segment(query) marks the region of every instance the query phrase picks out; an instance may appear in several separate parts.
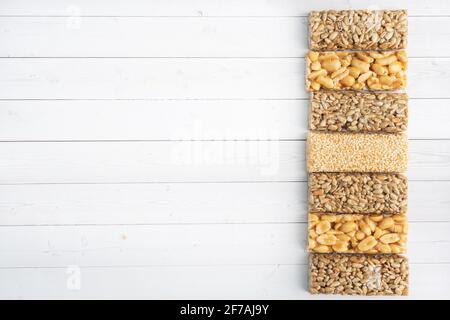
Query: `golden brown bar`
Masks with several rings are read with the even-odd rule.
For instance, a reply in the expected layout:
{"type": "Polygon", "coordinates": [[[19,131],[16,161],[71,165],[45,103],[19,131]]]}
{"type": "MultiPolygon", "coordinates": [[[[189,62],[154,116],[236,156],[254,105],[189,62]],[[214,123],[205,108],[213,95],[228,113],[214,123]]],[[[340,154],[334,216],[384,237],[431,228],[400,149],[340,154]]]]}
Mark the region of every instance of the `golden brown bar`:
{"type": "Polygon", "coordinates": [[[407,131],[408,119],[408,95],[401,93],[353,92],[321,91],[311,93],[309,125],[311,130],[335,132],[364,132],[395,133],[407,131]]]}
{"type": "Polygon", "coordinates": [[[339,90],[347,90],[351,89],[356,90],[394,90],[406,88],[407,55],[405,51],[388,52],[351,52],[347,51],[333,52],[318,52],[310,51],[306,56],[306,89],[309,91],[317,91],[322,89],[339,90]]]}
{"type": "Polygon", "coordinates": [[[374,172],[397,173],[405,172],[407,168],[408,156],[408,142],[406,134],[374,134],[352,133],[327,133],[309,132],[308,135],[306,151],[308,172],[374,172]]]}
{"type": "Polygon", "coordinates": [[[344,213],[367,214],[391,214],[406,213],[407,206],[408,181],[406,176],[402,174],[376,173],[339,173],[326,172],[322,173],[309,173],[309,208],[310,212],[326,213],[344,213]]]}
{"type": "Polygon", "coordinates": [[[408,295],[409,279],[409,268],[407,258],[396,254],[386,255],[337,254],[310,254],[310,280],[310,293],[315,294],[367,295],[408,295]]]}
{"type": "Polygon", "coordinates": [[[407,44],[408,21],[407,20],[408,15],[406,10],[382,10],[378,11],[360,10],[348,10],[338,11],[331,10],[327,11],[310,11],[309,19],[310,49],[319,51],[334,50],[392,50],[405,49],[407,44]]]}
{"type": "Polygon", "coordinates": [[[309,213],[308,238],[308,249],[310,252],[327,253],[331,252],[346,253],[367,253],[371,254],[382,253],[405,253],[406,249],[408,228],[407,219],[405,214],[395,215],[391,216],[379,215],[343,214],[329,214],[309,213]]]}

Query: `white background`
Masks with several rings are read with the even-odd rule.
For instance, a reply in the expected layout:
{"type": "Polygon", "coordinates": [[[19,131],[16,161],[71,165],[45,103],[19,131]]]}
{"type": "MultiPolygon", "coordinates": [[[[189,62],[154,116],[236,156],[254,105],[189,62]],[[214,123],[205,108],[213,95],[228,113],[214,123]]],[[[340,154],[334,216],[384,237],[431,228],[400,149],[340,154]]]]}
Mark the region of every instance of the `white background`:
{"type": "Polygon", "coordinates": [[[411,274],[410,298],[450,298],[450,1],[376,1],[378,7],[370,7],[374,1],[226,0],[122,0],[0,0],[0,298],[270,298],[303,299],[318,298],[307,293],[307,256],[305,252],[306,212],[306,182],[304,148],[307,123],[307,95],[304,89],[304,55],[307,49],[306,14],[311,10],[334,8],[409,8],[409,21],[410,169],[409,218],[411,223],[409,247],[411,274]]]}

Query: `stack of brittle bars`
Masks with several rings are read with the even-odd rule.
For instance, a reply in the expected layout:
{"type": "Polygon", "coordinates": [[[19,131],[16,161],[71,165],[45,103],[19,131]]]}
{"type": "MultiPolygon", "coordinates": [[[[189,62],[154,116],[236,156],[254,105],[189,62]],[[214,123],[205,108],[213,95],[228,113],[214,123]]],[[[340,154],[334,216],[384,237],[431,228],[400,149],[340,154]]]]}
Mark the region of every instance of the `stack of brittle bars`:
{"type": "Polygon", "coordinates": [[[406,253],[408,228],[407,215],[407,184],[408,142],[406,134],[408,122],[408,97],[403,91],[406,87],[407,56],[405,51],[407,42],[407,10],[346,10],[342,11],[314,11],[309,14],[309,41],[310,50],[306,56],[306,89],[311,92],[309,126],[307,141],[307,163],[309,191],[308,237],[310,292],[314,294],[383,295],[407,295],[409,274],[406,253]]]}

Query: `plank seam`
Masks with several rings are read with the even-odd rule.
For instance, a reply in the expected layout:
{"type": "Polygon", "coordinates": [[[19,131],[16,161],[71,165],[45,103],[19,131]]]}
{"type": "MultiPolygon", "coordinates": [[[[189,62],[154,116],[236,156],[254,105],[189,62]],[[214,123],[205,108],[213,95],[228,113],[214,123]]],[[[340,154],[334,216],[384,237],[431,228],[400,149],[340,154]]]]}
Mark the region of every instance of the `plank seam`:
{"type": "MultiPolygon", "coordinates": [[[[286,266],[308,266],[308,263],[286,264],[281,264],[198,264],[176,265],[112,265],[101,265],[97,266],[93,265],[80,265],[79,267],[82,269],[99,269],[103,268],[118,269],[141,268],[167,268],[165,267],[174,268],[178,268],[183,267],[183,268],[216,267],[240,267],[271,266],[275,267],[286,266]]],[[[29,269],[66,269],[68,266],[0,266],[0,270],[29,269]]],[[[410,265],[448,265],[450,268],[450,262],[410,262],[410,265]]]]}

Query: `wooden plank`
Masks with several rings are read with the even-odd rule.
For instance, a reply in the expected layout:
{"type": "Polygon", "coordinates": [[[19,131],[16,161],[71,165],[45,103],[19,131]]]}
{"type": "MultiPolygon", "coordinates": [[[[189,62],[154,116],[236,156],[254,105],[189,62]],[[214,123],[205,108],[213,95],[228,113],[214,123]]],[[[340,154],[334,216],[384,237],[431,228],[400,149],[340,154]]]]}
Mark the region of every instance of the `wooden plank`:
{"type": "MultiPolygon", "coordinates": [[[[307,114],[307,100],[279,100],[275,101],[259,100],[248,101],[244,100],[234,101],[225,100],[219,101],[125,101],[121,100],[107,101],[0,101],[0,140],[9,141],[25,140],[29,141],[50,140],[199,140],[291,139],[306,138],[307,114]]],[[[433,108],[438,100],[426,100],[428,109],[433,108]]],[[[438,119],[446,120],[445,113],[438,119]]],[[[445,127],[450,137],[450,128],[445,127]]]]}
{"type": "MultiPolygon", "coordinates": [[[[305,139],[308,125],[308,100],[269,100],[175,101],[124,101],[120,100],[108,101],[91,100],[87,101],[51,101],[29,100],[7,101],[0,101],[0,141],[55,141],[78,140],[209,140],[285,139],[305,139]]],[[[409,103],[409,139],[450,139],[450,116],[449,99],[411,99],[409,103]]]]}
{"type": "MultiPolygon", "coordinates": [[[[33,183],[60,183],[171,182],[227,182],[244,181],[248,182],[265,181],[306,181],[304,141],[194,141],[172,142],[159,141],[154,142],[13,142],[0,144],[0,184],[33,183]]],[[[410,144],[409,179],[414,180],[450,180],[450,140],[411,140],[410,144]]]]}
{"type": "MultiPolygon", "coordinates": [[[[236,266],[200,266],[190,267],[186,266],[168,267],[129,267],[67,268],[42,268],[0,269],[0,298],[5,299],[167,299],[336,299],[336,296],[318,295],[310,295],[307,291],[307,265],[278,265],[236,266]]],[[[450,299],[450,277],[443,276],[450,272],[450,264],[410,264],[410,295],[401,299],[450,299]]],[[[399,297],[366,297],[363,299],[400,299],[399,297]]],[[[344,297],[348,299],[361,299],[357,297],[344,297]]]]}
{"type": "Polygon", "coordinates": [[[94,2],[87,0],[42,0],[38,2],[31,0],[3,0],[0,9],[0,15],[55,15],[62,16],[95,15],[122,16],[126,15],[137,16],[194,16],[198,17],[207,16],[292,16],[305,15],[312,10],[341,9],[365,9],[369,8],[376,9],[384,8],[395,9],[408,9],[410,15],[429,15],[438,16],[450,14],[450,4],[444,0],[430,0],[426,1],[414,0],[398,0],[394,2],[386,0],[378,0],[375,5],[371,0],[332,1],[322,1],[316,2],[291,0],[271,1],[247,0],[248,1],[231,0],[224,2],[220,0],[174,0],[170,1],[164,0],[130,0],[125,3],[121,2],[112,3],[107,0],[98,0],[94,2]]]}
{"type": "MultiPolygon", "coordinates": [[[[307,18],[303,17],[280,18],[276,17],[258,18],[162,18],[127,17],[118,18],[106,17],[86,17],[80,20],[79,24],[72,25],[71,20],[65,17],[0,17],[0,39],[2,43],[0,50],[0,57],[303,57],[305,49],[308,45],[307,18]]],[[[410,57],[448,57],[448,38],[447,31],[450,27],[450,17],[410,17],[409,22],[409,42],[408,53],[410,57]]]]}
{"type": "MultiPolygon", "coordinates": [[[[306,223],[292,223],[290,224],[239,224],[167,225],[95,226],[19,226],[1,227],[0,238],[0,267],[64,267],[68,265],[90,266],[183,265],[221,265],[288,264],[306,263],[307,255],[305,251],[306,233],[306,223]]],[[[410,223],[410,229],[408,245],[408,257],[412,263],[450,263],[450,222],[430,223],[410,223]]]]}
{"type": "MultiPolygon", "coordinates": [[[[95,59],[76,59],[72,58],[48,59],[21,59],[0,59],[0,81],[2,85],[0,99],[290,99],[307,98],[308,94],[304,89],[304,58],[278,58],[256,59],[243,58],[229,59],[172,59],[168,58],[156,59],[119,59],[115,58],[95,59]]],[[[408,94],[414,98],[450,98],[448,87],[450,80],[450,58],[410,58],[410,65],[408,94]]]]}
{"type": "MultiPolygon", "coordinates": [[[[290,223],[307,221],[307,182],[295,183],[287,183],[216,183],[144,184],[99,184],[25,185],[0,185],[0,225],[104,225],[163,224],[244,223],[290,223]]],[[[450,202],[449,197],[450,181],[410,181],[409,186],[409,202],[408,219],[412,222],[450,222],[450,202]]]]}

